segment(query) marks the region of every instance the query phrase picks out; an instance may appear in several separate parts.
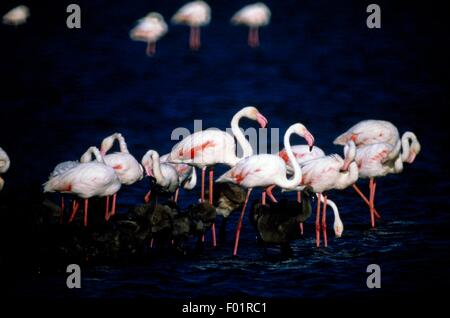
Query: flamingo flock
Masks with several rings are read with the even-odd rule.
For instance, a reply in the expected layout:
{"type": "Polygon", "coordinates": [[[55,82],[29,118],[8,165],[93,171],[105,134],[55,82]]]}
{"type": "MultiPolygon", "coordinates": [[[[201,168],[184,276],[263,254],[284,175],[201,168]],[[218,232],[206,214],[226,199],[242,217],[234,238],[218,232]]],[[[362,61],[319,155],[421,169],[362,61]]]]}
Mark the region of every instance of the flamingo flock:
{"type": "MultiPolygon", "coordinates": [[[[375,207],[376,178],[402,172],[405,163],[412,164],[422,148],[416,135],[408,131],[400,135],[397,128],[390,122],[379,120],[366,120],[358,123],[336,138],[333,143],[343,146],[343,156],[336,154],[326,155],[322,149],[316,146],[313,134],[301,123],[296,123],[288,127],[284,135],[282,150],[274,154],[256,153],[239,126],[241,118],[253,120],[264,129],[268,123],[267,119],[255,106],[247,106],[235,113],[230,122],[231,133],[217,129],[207,129],[190,134],[174,145],[169,153],[160,156],[156,149],[147,150],[140,162],[130,153],[124,136],[120,133],[114,133],[104,138],[99,147],[91,146],[76,160],[63,161],[55,166],[44,185],[44,192],[58,192],[61,196],[61,221],[63,223],[66,197],[72,198],[68,223],[72,222],[80,209],[84,211],[83,224],[88,227],[89,198],[103,198],[105,202],[105,222],[116,214],[117,195],[123,186],[131,186],[146,177],[153,179],[153,185],[144,197],[144,202],[148,203],[162,193],[168,193],[175,205],[179,200],[179,189],[194,190],[197,184],[197,168],[201,170],[201,178],[199,202],[206,208],[214,207],[217,214],[223,215],[225,220],[234,210],[241,209],[234,237],[233,255],[237,255],[244,217],[252,191],[261,188],[261,198],[251,212],[262,237],[278,238],[295,237],[296,233],[280,233],[284,225],[291,230],[295,224],[299,235],[303,235],[303,223],[309,216],[302,201],[302,195],[316,197],[315,242],[317,247],[321,246],[322,238],[325,248],[328,244],[326,212],[327,206],[331,206],[334,216],[333,229],[336,237],[342,236],[344,228],[337,204],[328,198],[329,192],[352,187],[369,207],[371,227],[375,227],[375,220],[381,216],[375,207]],[[280,204],[272,192],[276,186],[283,192],[298,192],[293,205],[280,204]],[[296,204],[299,210],[297,214],[270,216],[273,212],[296,204]],[[360,179],[369,179],[369,190],[366,196],[356,183],[360,179]],[[214,168],[218,165],[228,166],[228,170],[214,181],[214,168]],[[290,138],[296,134],[305,140],[305,144],[291,145],[290,138]],[[208,169],[209,173],[208,187],[206,183],[206,173],[208,169]],[[237,154],[238,145],[242,150],[242,156],[237,154]],[[112,151],[114,144],[118,144],[118,151],[112,151]]],[[[10,165],[9,156],[0,147],[0,174],[6,173],[10,165]]],[[[212,244],[216,246],[215,222],[212,222],[212,244]]],[[[4,180],[0,176],[0,191],[4,186],[4,180]]]]}

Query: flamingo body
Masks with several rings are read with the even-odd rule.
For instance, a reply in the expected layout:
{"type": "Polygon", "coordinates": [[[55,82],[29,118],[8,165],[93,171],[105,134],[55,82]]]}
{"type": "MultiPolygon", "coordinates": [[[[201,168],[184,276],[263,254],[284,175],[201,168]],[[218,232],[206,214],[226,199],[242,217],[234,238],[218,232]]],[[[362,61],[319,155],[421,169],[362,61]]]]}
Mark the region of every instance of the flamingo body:
{"type": "Polygon", "coordinates": [[[365,120],[360,122],[353,126],[344,133],[339,136],[334,140],[334,144],[341,145],[345,145],[349,140],[353,140],[357,147],[366,145],[370,144],[381,143],[388,143],[392,145],[395,145],[399,139],[399,133],[397,128],[391,123],[387,121],[381,120],[365,120]]]}
{"type": "Polygon", "coordinates": [[[27,20],[30,14],[29,9],[29,8],[23,5],[14,8],[8,12],[3,16],[2,20],[4,24],[9,25],[17,26],[26,23],[27,20]]]}
{"type": "Polygon", "coordinates": [[[259,27],[268,25],[270,23],[271,11],[264,3],[258,2],[258,3],[247,5],[245,6],[235,13],[231,19],[231,22],[236,25],[243,24],[250,27],[259,27]]]}
{"type": "Polygon", "coordinates": [[[198,27],[204,26],[209,24],[211,19],[211,10],[209,6],[206,2],[202,1],[192,1],[182,6],[174,15],[171,20],[173,23],[180,24],[184,24],[189,26],[198,27]]]}
{"type": "MultiPolygon", "coordinates": [[[[10,166],[10,161],[9,157],[5,151],[0,147],[0,174],[2,174],[8,171],[10,166]]],[[[2,177],[0,175],[0,191],[3,189],[4,185],[4,181],[2,177]]]]}

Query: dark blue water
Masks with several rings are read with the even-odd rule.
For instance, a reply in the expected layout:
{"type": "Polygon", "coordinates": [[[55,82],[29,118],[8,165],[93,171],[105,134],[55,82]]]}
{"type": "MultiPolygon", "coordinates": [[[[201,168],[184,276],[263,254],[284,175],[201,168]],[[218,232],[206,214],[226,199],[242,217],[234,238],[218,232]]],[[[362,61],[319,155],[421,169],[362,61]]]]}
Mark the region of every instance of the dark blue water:
{"type": "MultiPolygon", "coordinates": [[[[244,105],[256,105],[269,120],[270,127],[278,127],[283,131],[292,123],[301,121],[314,133],[317,144],[327,152],[341,152],[332,143],[334,137],[356,122],[369,118],[391,120],[401,131],[414,130],[422,145],[422,151],[413,165],[407,166],[403,174],[386,177],[378,181],[376,206],[383,218],[375,230],[369,230],[369,211],[351,189],[330,194],[340,209],[345,228],[343,238],[331,238],[328,248],[315,249],[312,238],[314,226],[307,221],[304,239],[293,242],[294,258],[267,257],[255,243],[255,233],[246,219],[238,258],[231,258],[231,238],[228,246],[214,250],[207,248],[203,256],[184,258],[168,254],[152,259],[143,265],[103,265],[83,268],[83,289],[70,292],[65,286],[65,273],[43,273],[28,265],[33,255],[33,224],[23,224],[23,218],[7,215],[3,227],[4,258],[15,262],[14,293],[18,295],[53,297],[146,297],[254,296],[315,298],[432,293],[449,282],[449,257],[448,253],[450,222],[448,192],[450,188],[447,165],[450,158],[444,147],[448,138],[447,121],[444,110],[448,106],[449,54],[445,17],[437,4],[419,6],[378,2],[382,7],[382,30],[369,30],[365,24],[367,3],[348,1],[337,4],[320,1],[266,1],[273,11],[272,24],[261,31],[261,48],[253,50],[246,46],[246,29],[229,26],[228,18],[247,1],[214,1],[212,24],[202,31],[202,49],[191,53],[187,47],[188,29],[171,25],[168,33],[158,44],[155,58],[145,57],[145,44],[131,41],[127,35],[135,20],[153,9],[168,18],[183,1],[132,1],[117,3],[98,0],[78,2],[82,9],[82,30],[70,30],[65,27],[65,3],[52,4],[48,1],[28,2],[33,14],[28,24],[17,28],[0,26],[2,87],[0,95],[0,146],[9,152],[12,162],[0,200],[19,202],[38,196],[50,170],[60,161],[77,158],[89,145],[98,145],[106,135],[119,130],[126,138],[130,151],[139,159],[150,147],[166,154],[173,145],[169,135],[176,126],[193,129],[193,119],[202,119],[204,127],[227,128],[233,114],[244,105]],[[382,271],[382,289],[375,291],[366,288],[366,266],[372,263],[380,264],[382,271]]],[[[143,181],[121,191],[118,204],[120,212],[141,201],[149,183],[143,181]]],[[[194,202],[200,193],[198,189],[181,195],[183,206],[194,202]]],[[[238,215],[234,214],[228,228],[231,237],[238,215]]],[[[1,2],[2,13],[12,6],[12,1],[1,2]]],[[[243,121],[244,126],[255,124],[243,121]]]]}

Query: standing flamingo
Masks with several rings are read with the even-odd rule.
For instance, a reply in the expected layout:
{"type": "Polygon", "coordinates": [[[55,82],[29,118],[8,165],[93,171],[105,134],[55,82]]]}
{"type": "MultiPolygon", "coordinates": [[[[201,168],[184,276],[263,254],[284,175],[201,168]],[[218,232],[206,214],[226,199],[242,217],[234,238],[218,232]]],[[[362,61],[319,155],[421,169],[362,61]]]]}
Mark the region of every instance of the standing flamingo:
{"type": "MultiPolygon", "coordinates": [[[[119,133],[115,133],[102,140],[100,152],[106,165],[112,167],[115,171],[121,183],[127,185],[133,184],[143,178],[143,168],[135,158],[130,154],[124,137],[119,133]],[[116,140],[119,142],[120,152],[115,152],[110,154],[106,154],[113,146],[116,140]]],[[[116,205],[116,193],[114,193],[112,200],[112,209],[111,216],[115,215],[116,205]]],[[[109,207],[109,196],[105,199],[109,207]]]]}
{"type": "MultiPolygon", "coordinates": [[[[49,179],[44,185],[44,192],[51,192],[72,193],[84,199],[84,225],[87,226],[88,210],[88,199],[95,196],[103,197],[112,195],[119,191],[121,184],[114,170],[105,164],[99,150],[95,147],[90,147],[80,160],[81,162],[70,169],[49,179]],[[89,161],[93,154],[97,161],[89,161]]],[[[75,216],[78,209],[78,204],[74,200],[73,210],[69,222],[71,222],[75,216]]],[[[107,209],[105,219],[109,218],[107,209]]]]}
{"type": "MultiPolygon", "coordinates": [[[[301,164],[309,160],[320,158],[325,156],[324,150],[314,145],[312,149],[307,145],[292,145],[291,148],[297,162],[301,164]]],[[[285,148],[277,154],[285,161],[287,170],[289,173],[293,173],[293,169],[290,163],[285,148]]],[[[300,204],[301,200],[301,191],[297,191],[297,200],[300,204]]],[[[300,231],[303,236],[303,224],[301,221],[300,226],[300,231]]]]}
{"type": "MultiPolygon", "coordinates": [[[[363,146],[357,149],[356,159],[359,169],[359,178],[369,178],[369,200],[365,199],[365,196],[360,194],[363,199],[369,206],[371,218],[371,226],[375,228],[375,216],[378,214],[375,209],[374,204],[376,185],[375,177],[379,177],[384,176],[390,173],[399,173],[403,171],[403,162],[412,163],[415,159],[416,155],[420,152],[421,147],[414,133],[410,132],[405,132],[402,136],[401,140],[398,140],[396,146],[386,143],[380,143],[363,146]]],[[[359,188],[354,188],[358,192],[359,188]]]]}
{"type": "MultiPolygon", "coordinates": [[[[0,147],[0,173],[1,174],[6,173],[8,170],[10,166],[10,160],[6,152],[0,147]]],[[[0,191],[3,189],[4,185],[4,181],[2,177],[0,176],[0,191]]]]}
{"type": "Polygon", "coordinates": [[[309,146],[313,148],[314,138],[304,125],[298,123],[289,127],[284,136],[284,146],[290,161],[294,169],[294,173],[292,179],[286,178],[286,165],[282,158],[277,155],[267,154],[253,155],[243,159],[219,178],[218,177],[217,182],[228,182],[237,184],[247,189],[247,195],[240,217],[236,232],[235,243],[233,255],[237,254],[240,232],[247,203],[252,189],[256,187],[262,187],[266,189],[263,193],[262,203],[265,204],[265,193],[267,192],[272,201],[277,202],[270,191],[274,185],[288,189],[296,187],[302,181],[302,173],[298,164],[292,152],[289,139],[293,133],[305,138],[309,146]]]}
{"type": "Polygon", "coordinates": [[[200,31],[200,27],[205,26],[209,24],[211,19],[211,10],[209,6],[206,2],[202,1],[192,1],[182,6],[175,14],[171,19],[172,23],[188,25],[190,29],[189,47],[193,50],[197,50],[201,47],[200,31]]]}
{"type": "MultiPolygon", "coordinates": [[[[179,183],[181,187],[186,190],[190,190],[194,189],[197,183],[197,176],[196,171],[194,167],[187,164],[181,163],[177,164],[168,162],[169,157],[170,153],[160,156],[160,163],[166,163],[174,167],[178,175],[179,183]]],[[[177,202],[179,194],[179,187],[175,192],[174,201],[177,202]]]]}
{"type": "MultiPolygon", "coordinates": [[[[160,186],[162,190],[173,194],[176,192],[180,184],[179,180],[179,176],[174,166],[170,164],[161,162],[160,157],[157,151],[153,150],[149,150],[143,157],[141,161],[147,175],[156,179],[156,184],[160,186]]],[[[148,203],[150,200],[151,189],[145,197],[145,201],[148,203]]]]}
{"type": "Polygon", "coordinates": [[[26,23],[27,20],[30,15],[29,9],[27,6],[21,5],[19,6],[14,8],[8,12],[3,16],[2,20],[4,24],[9,25],[17,26],[26,23]]]}
{"type": "MultiPolygon", "coordinates": [[[[205,176],[206,168],[210,166],[209,177],[209,203],[213,204],[213,166],[218,163],[222,163],[232,167],[240,160],[253,154],[253,150],[250,144],[246,139],[239,126],[240,119],[244,117],[257,121],[263,129],[267,124],[267,119],[260,113],[256,107],[250,106],[243,108],[232,117],[231,124],[231,128],[233,135],[217,129],[212,129],[196,132],[186,137],[174,146],[169,156],[168,161],[175,163],[185,163],[202,169],[201,202],[204,202],[205,184],[205,176]],[[243,157],[236,157],[236,144],[234,138],[235,136],[243,151],[243,157]]],[[[213,233],[213,244],[215,247],[215,223],[212,227],[213,233]]]]}
{"type": "Polygon", "coordinates": [[[151,12],[144,17],[140,19],[137,24],[130,32],[130,38],[135,41],[142,41],[147,43],[146,54],[149,56],[153,56],[156,52],[156,42],[167,33],[168,27],[162,15],[156,12],[151,12]]]}
{"type": "Polygon", "coordinates": [[[342,190],[356,182],[358,178],[358,168],[355,161],[356,151],[356,146],[352,140],[347,143],[344,149],[345,159],[341,158],[339,155],[333,154],[328,156],[322,157],[304,162],[301,166],[303,177],[299,186],[295,190],[301,190],[306,189],[317,194],[318,199],[317,203],[316,226],[316,246],[320,247],[320,230],[322,224],[322,228],[324,239],[324,245],[327,246],[326,219],[327,194],[324,192],[334,189],[342,190]],[[320,225],[320,203],[323,202],[322,222],[320,225]]]}
{"type": "Polygon", "coordinates": [[[259,28],[267,25],[270,23],[271,13],[270,9],[263,3],[259,2],[258,3],[247,5],[238,11],[232,16],[231,21],[234,25],[245,25],[249,27],[248,40],[248,45],[253,48],[259,46],[259,28]]]}

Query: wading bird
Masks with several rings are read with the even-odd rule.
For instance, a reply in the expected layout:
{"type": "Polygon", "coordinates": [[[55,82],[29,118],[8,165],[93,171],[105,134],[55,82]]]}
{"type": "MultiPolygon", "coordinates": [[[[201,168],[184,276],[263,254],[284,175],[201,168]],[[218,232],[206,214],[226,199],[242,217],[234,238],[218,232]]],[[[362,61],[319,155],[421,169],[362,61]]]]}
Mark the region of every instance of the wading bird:
{"type": "Polygon", "coordinates": [[[248,45],[253,48],[259,46],[259,28],[267,25],[270,23],[271,11],[264,3],[258,2],[258,3],[247,5],[235,13],[231,19],[231,23],[235,25],[245,25],[249,27],[248,40],[248,45]]]}
{"type": "Polygon", "coordinates": [[[156,42],[167,33],[168,27],[162,15],[156,12],[151,12],[144,17],[138,20],[137,24],[130,32],[130,38],[135,41],[142,41],[147,43],[146,54],[149,56],[153,56],[156,52],[156,42]]]}

